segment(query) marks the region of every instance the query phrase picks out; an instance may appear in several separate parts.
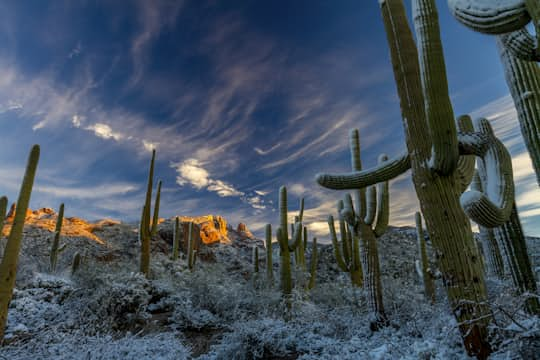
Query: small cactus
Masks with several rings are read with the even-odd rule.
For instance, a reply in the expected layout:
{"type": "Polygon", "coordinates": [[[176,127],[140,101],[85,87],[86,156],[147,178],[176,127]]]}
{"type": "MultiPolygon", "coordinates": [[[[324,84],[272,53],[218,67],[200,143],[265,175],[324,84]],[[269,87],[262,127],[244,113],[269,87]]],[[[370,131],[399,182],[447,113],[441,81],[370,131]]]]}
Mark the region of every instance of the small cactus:
{"type": "Polygon", "coordinates": [[[195,262],[196,260],[197,252],[195,249],[195,241],[193,231],[194,226],[193,222],[190,222],[188,228],[188,247],[187,245],[188,251],[187,257],[188,263],[188,269],[191,271],[195,270],[194,269],[195,262]]]}
{"type": "MultiPolygon", "coordinates": [[[[30,199],[35,176],[40,154],[40,149],[39,145],[34,145],[30,153],[25,173],[19,194],[14,220],[4,251],[4,255],[0,264],[0,343],[3,341],[7,316],[8,307],[12,297],[16,274],[26,214],[30,199]]],[[[6,210],[4,206],[0,211],[0,215],[4,215],[1,222],[3,224],[6,210]]],[[[0,205],[7,205],[7,199],[1,198],[0,205]]]]}
{"type": "Polygon", "coordinates": [[[60,248],[60,242],[61,230],[63,222],[64,212],[64,206],[63,202],[60,206],[56,223],[53,241],[50,253],[50,272],[55,272],[57,263],[58,255],[63,252],[66,248],[67,244],[65,244],[60,248]]]}
{"type": "Polygon", "coordinates": [[[72,261],[71,272],[72,277],[78,270],[80,266],[81,262],[81,256],[77,251],[74,256],[72,261]]]}
{"type": "Polygon", "coordinates": [[[180,234],[180,227],[179,218],[175,216],[175,220],[173,234],[173,246],[171,258],[174,261],[178,259],[179,254],[180,234]]]}
{"type": "Polygon", "coordinates": [[[314,288],[315,287],[316,279],[316,274],[318,262],[318,256],[317,239],[313,238],[312,248],[311,252],[310,273],[309,281],[307,287],[308,291],[314,288]]]}
{"type": "Polygon", "coordinates": [[[253,270],[254,274],[258,274],[259,272],[259,257],[258,248],[259,247],[255,246],[253,248],[252,258],[253,266],[253,270]]]}
{"type": "Polygon", "coordinates": [[[271,224],[267,224],[265,228],[265,237],[266,259],[266,274],[268,284],[271,286],[274,284],[273,263],[273,258],[272,235],[272,231],[271,224]]]}

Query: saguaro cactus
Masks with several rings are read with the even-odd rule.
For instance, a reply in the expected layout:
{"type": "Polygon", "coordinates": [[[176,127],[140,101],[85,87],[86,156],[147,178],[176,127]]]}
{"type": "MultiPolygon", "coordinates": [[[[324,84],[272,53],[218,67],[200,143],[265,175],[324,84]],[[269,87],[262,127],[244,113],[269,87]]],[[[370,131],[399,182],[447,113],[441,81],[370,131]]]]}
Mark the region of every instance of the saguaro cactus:
{"type": "Polygon", "coordinates": [[[180,234],[180,229],[179,218],[175,216],[175,220],[173,234],[173,246],[171,258],[174,261],[178,259],[179,254],[180,234]]]}
{"type": "Polygon", "coordinates": [[[432,304],[435,303],[435,288],[433,276],[433,271],[431,270],[427,253],[425,238],[422,225],[422,217],[420,213],[416,212],[415,216],[416,224],[418,247],[420,259],[421,260],[422,278],[424,285],[424,290],[426,298],[430,300],[432,304]]]}
{"type": "Polygon", "coordinates": [[[310,290],[314,288],[315,287],[317,270],[318,260],[318,254],[317,239],[313,237],[311,253],[310,266],[310,274],[309,281],[307,285],[307,289],[310,290]]]}
{"type": "Polygon", "coordinates": [[[540,2],[537,0],[514,0],[506,1],[484,0],[448,0],[449,9],[457,20],[466,26],[478,32],[489,34],[503,34],[503,42],[507,48],[520,58],[527,61],[540,61],[540,50],[539,46],[540,32],[540,2]],[[531,20],[536,30],[536,39],[528,33],[526,26],[531,20]]]}
{"type": "Polygon", "coordinates": [[[53,241],[51,248],[50,255],[50,271],[55,273],[57,263],[58,255],[63,252],[66,248],[67,244],[65,244],[60,248],[60,237],[64,214],[64,206],[63,202],[60,206],[56,223],[53,241]]]}
{"type": "Polygon", "coordinates": [[[187,245],[188,251],[187,257],[188,263],[188,270],[193,271],[196,259],[197,252],[195,249],[195,238],[193,233],[194,229],[193,230],[194,226],[193,222],[189,222],[188,233],[188,247],[187,245]]]}
{"type": "Polygon", "coordinates": [[[252,251],[252,255],[253,267],[254,274],[258,274],[259,272],[259,258],[258,247],[256,246],[254,246],[252,251]]]}
{"type": "Polygon", "coordinates": [[[503,45],[502,39],[500,36],[497,40],[498,48],[505,75],[506,81],[518,113],[518,118],[522,135],[529,153],[537,177],[537,181],[540,186],[540,69],[538,64],[520,59],[513,54],[508,48],[503,45]]]}
{"type": "Polygon", "coordinates": [[[81,261],[81,256],[77,251],[74,256],[72,262],[71,271],[71,275],[74,275],[77,270],[79,269],[81,261]]]}
{"type": "Polygon", "coordinates": [[[272,286],[274,282],[273,265],[273,258],[272,235],[272,231],[271,224],[267,224],[265,228],[265,238],[266,260],[266,274],[268,285],[272,286]]]}
{"type": "MultiPolygon", "coordinates": [[[[493,145],[483,135],[474,133],[456,136],[454,117],[450,106],[442,48],[438,26],[438,17],[434,0],[413,0],[413,16],[417,33],[417,47],[410,29],[402,0],[381,0],[380,4],[388,41],[400,102],[407,147],[407,153],[369,170],[334,176],[325,174],[319,175],[317,180],[323,186],[335,189],[359,189],[394,178],[411,167],[416,192],[432,243],[439,255],[438,261],[452,310],[459,324],[465,346],[469,354],[485,359],[491,351],[487,336],[491,317],[488,305],[483,272],[469,222],[459,203],[462,191],[454,145],[462,155],[486,156],[486,149],[493,145]],[[448,155],[451,160],[445,166],[437,165],[433,158],[441,159],[446,156],[444,152],[434,157],[432,153],[446,149],[451,149],[448,155]],[[440,133],[441,128],[449,130],[446,137],[440,133]],[[444,145],[434,146],[434,141],[448,142],[444,145]],[[439,135],[432,139],[434,133],[439,135]]],[[[469,198],[476,204],[485,203],[490,213],[498,213],[499,217],[509,214],[505,195],[513,190],[502,172],[493,172],[493,177],[499,177],[500,188],[489,192],[488,200],[483,197],[469,198]]]]}
{"type": "Polygon", "coordinates": [[[294,252],[299,244],[302,240],[302,223],[297,221],[294,225],[294,231],[292,235],[293,237],[292,242],[289,238],[288,231],[288,220],[287,191],[285,186],[282,186],[279,191],[280,226],[277,231],[277,237],[280,247],[280,267],[281,287],[284,297],[291,297],[293,285],[291,270],[291,252],[294,252]]]}
{"type": "MultiPolygon", "coordinates": [[[[30,199],[35,176],[40,154],[40,149],[39,145],[34,145],[30,153],[24,176],[19,194],[14,220],[12,226],[4,251],[2,261],[0,264],[0,342],[3,341],[7,316],[8,307],[12,297],[13,289],[15,284],[16,274],[26,214],[30,199]]],[[[3,225],[5,214],[5,210],[7,203],[7,199],[0,201],[1,208],[0,212],[3,216],[0,220],[0,225],[3,225]]]]}
{"type": "Polygon", "coordinates": [[[153,220],[151,224],[151,204],[153,184],[154,167],[156,151],[153,149],[149,172],[145,202],[142,212],[139,230],[139,235],[141,246],[140,271],[147,277],[149,276],[150,262],[150,244],[152,236],[157,232],[157,227],[159,207],[159,203],[161,184],[160,180],[158,184],[158,190],[155,204],[153,220]]]}

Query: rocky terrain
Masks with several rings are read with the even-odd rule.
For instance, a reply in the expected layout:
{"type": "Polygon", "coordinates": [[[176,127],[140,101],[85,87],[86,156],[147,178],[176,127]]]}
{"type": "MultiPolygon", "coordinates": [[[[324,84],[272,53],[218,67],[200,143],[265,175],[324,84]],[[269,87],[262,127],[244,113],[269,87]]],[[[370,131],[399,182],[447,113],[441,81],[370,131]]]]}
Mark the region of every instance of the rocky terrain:
{"type": "MultiPolygon", "coordinates": [[[[76,218],[65,218],[61,238],[67,249],[60,254],[56,273],[49,272],[49,253],[57,214],[50,208],[28,211],[15,294],[10,306],[5,345],[0,354],[0,359],[340,359],[462,359],[466,357],[454,317],[449,312],[440,281],[437,285],[437,303],[431,306],[424,298],[422,285],[415,270],[416,236],[412,228],[392,228],[379,241],[383,286],[390,326],[376,332],[371,332],[363,292],[352,288],[346,275],[337,268],[330,245],[319,244],[319,259],[315,289],[305,291],[306,275],[298,270],[292,306],[289,311],[278,288],[279,270],[278,246],[274,246],[274,287],[268,284],[265,271],[265,251],[263,242],[253,236],[246,225],[230,226],[221,216],[181,217],[184,239],[189,221],[196,223],[198,255],[194,271],[188,271],[185,256],[174,262],[170,260],[174,219],[161,220],[157,235],[152,241],[151,276],[147,279],[138,273],[139,245],[137,225],[108,220],[92,223],[76,218]],[[252,249],[259,246],[260,273],[253,273],[252,249]],[[82,264],[74,274],[70,269],[74,253],[82,254],[82,264]]],[[[519,311],[520,299],[512,296],[510,282],[487,279],[496,319],[492,332],[495,349],[493,359],[533,359],[540,350],[540,321],[519,311]]],[[[531,237],[529,243],[536,270],[540,270],[540,243],[531,237]]],[[[0,256],[6,242],[3,237],[0,241],[0,256]]]]}

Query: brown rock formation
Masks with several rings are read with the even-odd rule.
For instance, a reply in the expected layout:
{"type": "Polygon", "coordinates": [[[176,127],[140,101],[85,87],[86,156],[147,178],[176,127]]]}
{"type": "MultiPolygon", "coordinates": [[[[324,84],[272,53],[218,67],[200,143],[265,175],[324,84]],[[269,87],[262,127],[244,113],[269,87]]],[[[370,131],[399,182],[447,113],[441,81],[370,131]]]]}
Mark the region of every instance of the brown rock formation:
{"type": "Polygon", "coordinates": [[[246,238],[253,239],[254,237],[254,235],[252,234],[244,223],[239,223],[236,230],[239,235],[246,238]]]}
{"type": "MultiPolygon", "coordinates": [[[[74,236],[85,237],[95,241],[103,245],[103,241],[93,233],[95,229],[101,227],[100,225],[89,223],[82,219],[74,217],[64,217],[62,227],[61,235],[66,236],[74,236]]],[[[43,208],[33,211],[29,208],[26,215],[25,226],[33,226],[48,230],[53,232],[55,228],[57,219],[57,214],[54,209],[48,208],[43,208]]],[[[2,233],[5,237],[8,235],[12,225],[16,208],[14,203],[10,208],[2,233]]]]}

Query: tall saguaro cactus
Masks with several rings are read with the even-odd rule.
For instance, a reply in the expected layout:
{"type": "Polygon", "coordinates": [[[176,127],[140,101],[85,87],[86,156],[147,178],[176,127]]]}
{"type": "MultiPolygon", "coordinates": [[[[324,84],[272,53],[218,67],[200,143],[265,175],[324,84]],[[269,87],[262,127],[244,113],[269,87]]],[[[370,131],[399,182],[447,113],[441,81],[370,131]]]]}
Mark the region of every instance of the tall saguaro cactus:
{"type": "Polygon", "coordinates": [[[175,219],[173,231],[173,245],[171,258],[173,261],[177,260],[179,255],[180,239],[180,224],[179,217],[175,217],[175,219]]]}
{"type": "Polygon", "coordinates": [[[57,263],[58,255],[66,249],[67,244],[64,244],[64,246],[60,247],[60,239],[61,231],[64,215],[64,205],[63,202],[60,206],[57,219],[50,255],[50,271],[55,273],[57,263]]]}
{"type": "MultiPolygon", "coordinates": [[[[454,117],[449,106],[449,97],[440,36],[438,29],[438,16],[434,0],[413,0],[413,15],[417,36],[417,47],[410,29],[402,0],[380,0],[380,5],[387,36],[400,102],[407,147],[407,153],[369,170],[341,175],[321,174],[317,179],[321,185],[335,189],[359,189],[394,178],[411,168],[416,192],[432,243],[439,255],[438,261],[451,307],[459,325],[467,352],[479,358],[486,358],[492,350],[487,339],[488,325],[491,320],[490,310],[488,306],[483,271],[469,222],[460,204],[462,189],[455,148],[463,155],[478,155],[491,162],[493,157],[487,156],[486,149],[495,146],[482,135],[474,133],[456,136],[454,117]],[[447,140],[441,135],[440,129],[447,129],[447,140]],[[434,161],[447,157],[452,161],[446,162],[434,161]],[[448,155],[443,152],[434,156],[434,152],[448,151],[448,155]],[[446,143],[436,145],[440,141],[446,143]]],[[[487,207],[490,214],[499,219],[509,215],[506,199],[509,192],[513,193],[513,188],[503,173],[495,171],[492,175],[499,178],[500,188],[489,192],[488,196],[475,196],[466,195],[473,205],[469,209],[473,214],[481,206],[487,207]]]]}
{"type": "MultiPolygon", "coordinates": [[[[17,202],[17,206],[12,226],[0,265],[0,342],[3,341],[7,316],[8,307],[11,300],[15,283],[17,267],[23,234],[23,230],[26,214],[30,199],[35,176],[40,154],[40,149],[39,145],[34,145],[31,150],[27,164],[25,173],[17,202]]],[[[0,215],[4,215],[0,218],[0,224],[2,228],[5,217],[5,209],[7,205],[7,199],[3,198],[0,202],[0,215]]]]}
{"type": "Polygon", "coordinates": [[[503,43],[500,36],[497,40],[497,44],[501,60],[504,70],[506,81],[518,113],[518,118],[522,135],[529,153],[536,175],[538,184],[540,185],[540,69],[538,64],[520,59],[513,54],[503,43]]]}
{"type": "Polygon", "coordinates": [[[152,156],[150,165],[145,202],[142,212],[139,230],[139,236],[141,244],[140,271],[147,277],[149,276],[150,266],[150,244],[152,237],[157,231],[157,223],[159,208],[159,203],[161,184],[160,180],[158,184],[158,190],[155,205],[153,220],[151,223],[152,216],[151,215],[151,205],[153,185],[154,165],[156,152],[154,148],[152,152],[152,156]]]}
{"type": "Polygon", "coordinates": [[[289,239],[288,230],[288,215],[287,194],[287,190],[285,186],[282,186],[279,191],[279,196],[280,226],[277,231],[277,237],[280,247],[280,271],[281,287],[284,297],[291,297],[293,285],[291,270],[291,252],[294,252],[302,240],[302,222],[297,222],[294,224],[293,239],[289,239]]]}

